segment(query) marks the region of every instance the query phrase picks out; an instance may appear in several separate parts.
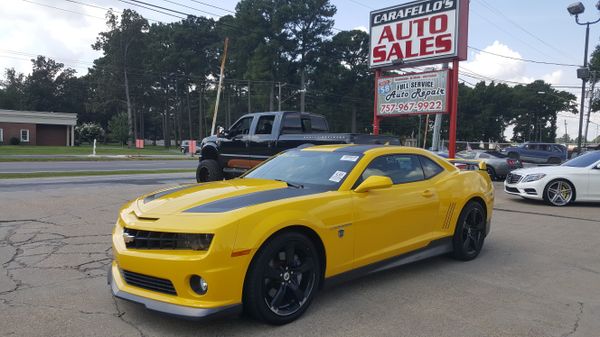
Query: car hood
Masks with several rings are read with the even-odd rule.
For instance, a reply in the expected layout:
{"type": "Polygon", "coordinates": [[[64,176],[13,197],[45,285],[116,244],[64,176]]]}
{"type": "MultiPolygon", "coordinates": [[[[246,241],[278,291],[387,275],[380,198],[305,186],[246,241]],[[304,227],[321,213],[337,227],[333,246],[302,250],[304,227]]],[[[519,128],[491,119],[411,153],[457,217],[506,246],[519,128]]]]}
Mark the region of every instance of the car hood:
{"type": "Polygon", "coordinates": [[[514,174],[524,175],[531,174],[536,174],[541,173],[549,175],[557,175],[566,174],[578,172],[583,168],[564,166],[539,166],[537,167],[525,168],[512,171],[511,173],[514,174]]]}
{"type": "Polygon", "coordinates": [[[250,206],[278,200],[322,192],[318,190],[299,188],[291,188],[284,182],[264,179],[244,178],[209,183],[184,185],[160,191],[138,198],[134,203],[134,210],[137,216],[164,215],[209,213],[211,214],[227,212],[250,206]]]}

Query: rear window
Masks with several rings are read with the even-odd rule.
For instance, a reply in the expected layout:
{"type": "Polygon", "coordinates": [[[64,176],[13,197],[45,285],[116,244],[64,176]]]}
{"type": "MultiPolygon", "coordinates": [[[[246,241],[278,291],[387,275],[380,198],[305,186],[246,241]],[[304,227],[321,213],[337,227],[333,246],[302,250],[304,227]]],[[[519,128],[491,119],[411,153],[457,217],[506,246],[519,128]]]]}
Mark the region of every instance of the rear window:
{"type": "Polygon", "coordinates": [[[284,116],[282,126],[281,134],[285,134],[302,133],[302,122],[299,113],[285,113],[284,116]]]}
{"type": "Polygon", "coordinates": [[[328,132],[328,126],[327,122],[325,118],[320,116],[311,116],[311,122],[312,132],[315,133],[324,132],[328,132]]]}
{"type": "Polygon", "coordinates": [[[497,151],[486,151],[485,153],[493,157],[500,158],[507,158],[508,156],[497,151]]]}

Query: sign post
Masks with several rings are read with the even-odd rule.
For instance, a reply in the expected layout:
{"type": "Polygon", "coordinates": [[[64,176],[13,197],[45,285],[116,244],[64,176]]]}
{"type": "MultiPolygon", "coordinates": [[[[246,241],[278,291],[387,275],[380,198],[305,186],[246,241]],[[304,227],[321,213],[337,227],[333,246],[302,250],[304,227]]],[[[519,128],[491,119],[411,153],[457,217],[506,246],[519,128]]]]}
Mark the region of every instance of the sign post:
{"type": "Polygon", "coordinates": [[[370,42],[369,65],[375,72],[375,95],[373,133],[378,135],[380,119],[385,117],[421,114],[429,114],[450,113],[449,142],[449,156],[454,157],[456,145],[458,79],[458,62],[467,59],[468,12],[469,0],[418,0],[407,3],[370,12],[370,42]],[[452,61],[454,69],[388,77],[382,76],[382,71],[443,63],[452,61]]]}

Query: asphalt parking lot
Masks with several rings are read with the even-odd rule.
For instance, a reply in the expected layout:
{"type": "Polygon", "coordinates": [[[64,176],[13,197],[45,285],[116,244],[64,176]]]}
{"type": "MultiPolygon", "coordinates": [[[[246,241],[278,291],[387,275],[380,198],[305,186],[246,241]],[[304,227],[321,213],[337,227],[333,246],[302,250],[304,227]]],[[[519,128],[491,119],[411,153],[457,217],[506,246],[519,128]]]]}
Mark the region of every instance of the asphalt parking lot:
{"type": "Polygon", "coordinates": [[[106,271],[111,259],[110,234],[119,206],[140,194],[169,185],[194,182],[184,174],[126,176],[23,180],[0,180],[0,313],[0,335],[5,336],[567,336],[600,336],[600,204],[580,204],[563,208],[554,208],[504,195],[499,182],[491,233],[479,258],[470,262],[458,262],[446,257],[437,257],[342,284],[321,292],[307,313],[299,320],[283,327],[271,327],[243,317],[236,317],[197,322],[182,320],[147,311],[141,306],[112,298],[106,283],[106,271]]]}

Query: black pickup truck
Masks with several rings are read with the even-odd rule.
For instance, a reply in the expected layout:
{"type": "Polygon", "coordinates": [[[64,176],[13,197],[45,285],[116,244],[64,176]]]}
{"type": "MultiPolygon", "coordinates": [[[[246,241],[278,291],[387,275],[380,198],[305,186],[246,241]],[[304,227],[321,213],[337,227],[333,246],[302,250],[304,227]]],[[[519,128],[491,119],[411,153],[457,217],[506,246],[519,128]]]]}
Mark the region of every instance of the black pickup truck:
{"type": "Polygon", "coordinates": [[[238,119],[228,130],[223,130],[219,134],[204,138],[200,145],[199,163],[196,174],[196,178],[198,182],[214,181],[237,176],[268,158],[282,151],[304,145],[317,145],[346,143],[363,144],[381,144],[400,145],[399,139],[389,136],[381,136],[347,133],[329,133],[328,123],[324,116],[311,113],[287,112],[263,112],[247,114],[238,119]]]}

